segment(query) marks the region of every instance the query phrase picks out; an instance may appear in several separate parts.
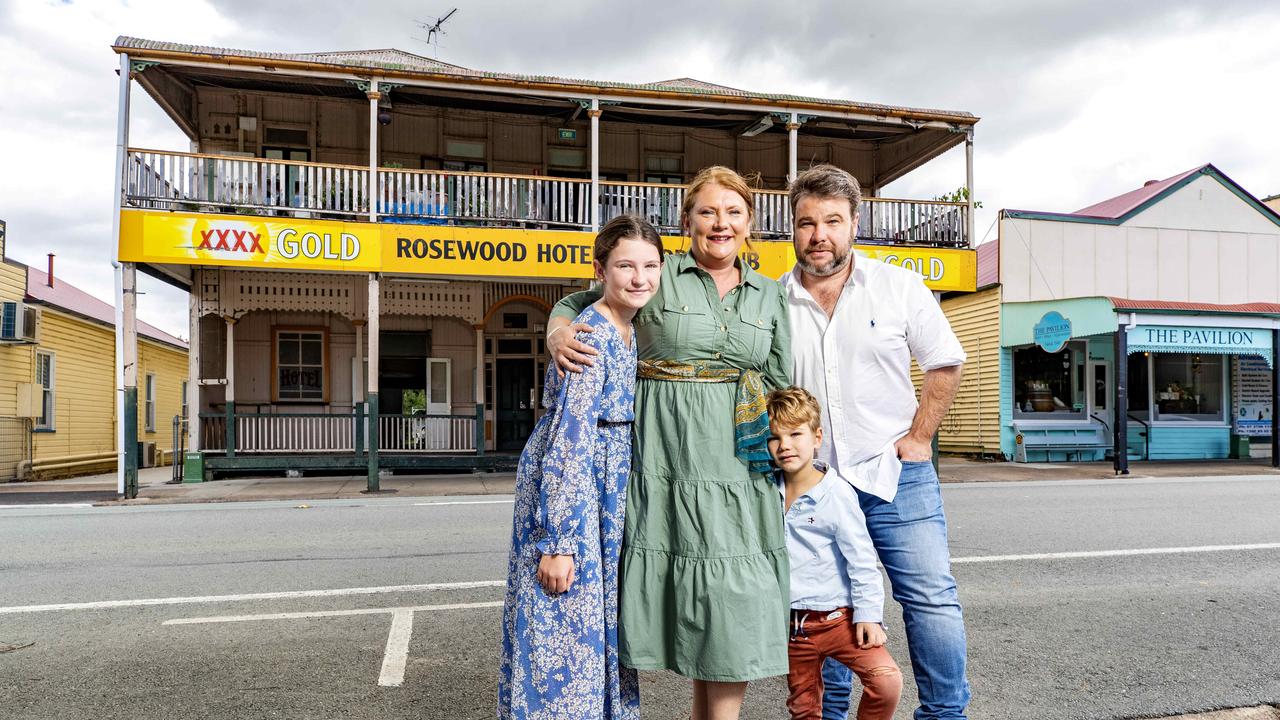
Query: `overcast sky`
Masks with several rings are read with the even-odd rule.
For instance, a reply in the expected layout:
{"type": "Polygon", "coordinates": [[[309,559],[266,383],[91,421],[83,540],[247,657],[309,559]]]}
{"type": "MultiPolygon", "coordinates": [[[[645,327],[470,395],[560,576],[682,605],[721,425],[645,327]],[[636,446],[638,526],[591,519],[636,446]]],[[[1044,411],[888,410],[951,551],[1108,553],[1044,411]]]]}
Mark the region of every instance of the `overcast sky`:
{"type": "MultiPolygon", "coordinates": [[[[109,47],[117,35],[246,49],[303,52],[395,47],[472,68],[634,82],[689,76],[732,87],[973,112],[982,118],[976,133],[975,197],[985,205],[977,220],[979,238],[993,239],[998,208],[1070,211],[1210,161],[1258,197],[1280,193],[1280,51],[1280,4],[1238,0],[1118,2],[1112,0],[871,3],[859,0],[820,3],[670,2],[439,2],[132,0],[0,0],[0,215],[8,224],[8,256],[43,268],[47,251],[57,253],[57,275],[108,301],[113,288],[109,265],[118,59],[109,47]],[[459,6],[438,46],[426,46],[416,22],[441,15],[459,6]]],[[[955,150],[885,189],[886,197],[930,198],[964,184],[963,151],[955,150]]],[[[135,84],[131,145],[186,151],[187,140],[135,84]]],[[[186,338],[186,303],[180,293],[144,277],[140,317],[186,338]]]]}

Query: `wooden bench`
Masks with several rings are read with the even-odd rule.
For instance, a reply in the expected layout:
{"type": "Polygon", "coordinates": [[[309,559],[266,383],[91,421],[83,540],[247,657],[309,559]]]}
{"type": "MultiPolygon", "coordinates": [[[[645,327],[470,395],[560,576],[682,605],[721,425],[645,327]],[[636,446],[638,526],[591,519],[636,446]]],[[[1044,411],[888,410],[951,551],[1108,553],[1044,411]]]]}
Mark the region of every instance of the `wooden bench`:
{"type": "Polygon", "coordinates": [[[1103,451],[1112,448],[1113,444],[1105,429],[1101,425],[1093,423],[1064,424],[1039,422],[1031,424],[1014,422],[1015,443],[1014,462],[1028,462],[1027,451],[1045,451],[1048,458],[1052,452],[1061,452],[1073,455],[1075,460],[1079,460],[1081,453],[1103,451]]]}

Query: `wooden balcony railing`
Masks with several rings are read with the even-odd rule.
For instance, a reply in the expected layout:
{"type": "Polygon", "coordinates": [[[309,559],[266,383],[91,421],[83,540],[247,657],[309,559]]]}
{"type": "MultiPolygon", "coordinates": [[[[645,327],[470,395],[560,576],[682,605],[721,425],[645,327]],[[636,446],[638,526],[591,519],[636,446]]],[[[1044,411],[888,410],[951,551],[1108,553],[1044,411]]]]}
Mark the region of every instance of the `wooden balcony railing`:
{"type": "MultiPolygon", "coordinates": [[[[588,180],[505,174],[380,168],[371,189],[367,167],[133,149],[127,162],[126,200],[133,207],[215,212],[261,213],[309,218],[362,219],[369,217],[371,202],[380,222],[589,230],[592,224],[591,184],[588,180]]],[[[861,209],[857,240],[868,243],[911,244],[968,248],[966,204],[867,197],[861,209]]],[[[622,213],[633,213],[648,220],[663,234],[679,234],[685,187],[680,185],[602,181],[599,188],[600,221],[604,223],[622,213]]],[[[764,239],[788,239],[791,233],[791,211],[785,191],[761,190],[755,194],[755,232],[764,239]]]]}
{"type": "Polygon", "coordinates": [[[368,169],[351,166],[323,165],[290,161],[139,150],[131,150],[126,167],[126,199],[132,206],[167,209],[186,209],[205,212],[269,212],[300,216],[319,213],[351,217],[369,213],[368,169]]]}
{"type": "Polygon", "coordinates": [[[392,453],[402,452],[411,453],[426,453],[471,452],[475,450],[477,438],[476,432],[477,420],[476,415],[379,415],[379,444],[381,452],[392,453]]]}
{"type": "MultiPolygon", "coordinates": [[[[362,404],[358,408],[334,411],[261,413],[201,413],[201,450],[226,453],[229,457],[238,454],[365,454],[369,444],[368,421],[362,404]]],[[[385,453],[449,453],[474,454],[483,440],[479,433],[483,431],[483,406],[479,405],[472,414],[409,415],[385,414],[378,417],[379,451],[385,453]]]]}

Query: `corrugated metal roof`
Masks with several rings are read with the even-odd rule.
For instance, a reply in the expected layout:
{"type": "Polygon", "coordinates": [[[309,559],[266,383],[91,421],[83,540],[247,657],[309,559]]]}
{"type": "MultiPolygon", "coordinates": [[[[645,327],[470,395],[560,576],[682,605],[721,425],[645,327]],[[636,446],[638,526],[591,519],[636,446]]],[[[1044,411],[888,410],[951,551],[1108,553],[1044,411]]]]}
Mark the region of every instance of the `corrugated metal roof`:
{"type": "Polygon", "coordinates": [[[226,58],[230,57],[328,65],[337,68],[358,68],[452,76],[462,79],[481,79],[501,82],[550,84],[624,91],[645,90],[707,98],[743,98],[767,101],[781,105],[791,103],[828,106],[834,110],[870,113],[892,113],[942,118],[969,125],[979,119],[969,112],[899,106],[775,93],[745,91],[690,78],[685,78],[649,83],[630,83],[496,72],[470,69],[391,49],[313,53],[290,53],[266,52],[149,40],[120,35],[113,45],[118,51],[150,51],[226,58]]]}
{"type": "Polygon", "coordinates": [[[1162,180],[1150,182],[1139,188],[1078,210],[1069,214],[1113,219],[1120,218],[1175,184],[1191,175],[1198,173],[1211,166],[1206,164],[1162,180]]]}
{"type": "Polygon", "coordinates": [[[693,78],[684,77],[674,79],[651,82],[644,84],[652,87],[683,88],[700,91],[713,91],[728,94],[742,94],[746,91],[722,85],[711,83],[693,78]]]}
{"type": "Polygon", "coordinates": [[[1158,311],[1203,312],[1239,314],[1257,314],[1280,315],[1280,304],[1260,302],[1255,303],[1229,304],[1200,303],[1154,300],[1142,300],[1113,297],[1108,297],[1115,309],[1127,311],[1152,310],[1158,311]]]}
{"type": "MultiPolygon", "coordinates": [[[[48,287],[48,273],[27,265],[27,298],[36,302],[71,312],[114,328],[115,316],[114,306],[99,299],[55,276],[54,287],[48,287]]],[[[140,335],[186,350],[188,346],[186,342],[147,323],[138,320],[138,331],[140,335]]]]}
{"type": "Polygon", "coordinates": [[[353,62],[372,63],[381,66],[411,69],[421,69],[432,72],[470,72],[465,68],[392,48],[386,49],[354,51],[343,51],[299,54],[299,58],[309,59],[314,62],[330,64],[341,64],[353,62]]]}

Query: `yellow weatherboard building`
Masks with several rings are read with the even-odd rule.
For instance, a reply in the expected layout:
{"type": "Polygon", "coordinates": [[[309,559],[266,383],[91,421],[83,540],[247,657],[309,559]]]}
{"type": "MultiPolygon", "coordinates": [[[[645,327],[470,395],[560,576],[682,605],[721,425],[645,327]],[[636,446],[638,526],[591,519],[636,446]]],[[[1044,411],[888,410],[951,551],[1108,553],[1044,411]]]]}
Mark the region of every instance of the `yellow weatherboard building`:
{"type": "MultiPolygon", "coordinates": [[[[936,291],[969,292],[976,286],[971,203],[886,197],[883,188],[953,147],[966,148],[969,187],[975,117],[970,113],[750,92],[684,78],[640,84],[481,72],[396,50],[301,55],[193,46],[123,37],[117,39],[122,96],[141,86],[192,143],[181,150],[130,148],[126,104],[122,102],[119,129],[119,254],[125,314],[138,269],[190,291],[189,428],[184,479],[194,482],[228,471],[364,472],[377,490],[379,470],[511,467],[541,411],[547,313],[555,301],[589,282],[594,231],[619,213],[637,214],[657,227],[670,253],[687,249],[680,222],[686,182],[705,166],[723,165],[760,180],[754,203],[754,238],[741,261],[775,278],[794,264],[787,182],[804,163],[833,163],[856,175],[866,190],[856,237],[860,252],[918,271],[936,291]]],[[[135,402],[138,384],[126,365],[122,407],[135,402]]]]}
{"type": "MultiPolygon", "coordinates": [[[[44,272],[5,257],[5,238],[0,234],[0,359],[0,481],[39,480],[109,471],[116,467],[117,459],[113,389],[115,385],[113,310],[108,304],[55,277],[52,256],[44,272]]],[[[140,402],[137,408],[138,462],[144,466],[169,464],[174,458],[174,417],[183,415],[187,376],[186,343],[144,323],[139,326],[139,354],[140,402]]]]}

